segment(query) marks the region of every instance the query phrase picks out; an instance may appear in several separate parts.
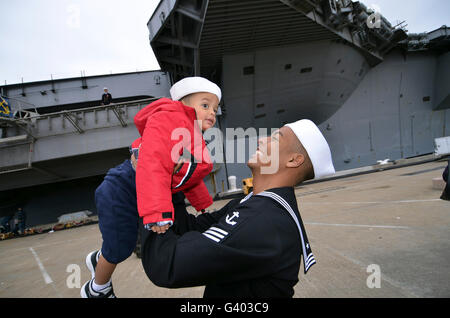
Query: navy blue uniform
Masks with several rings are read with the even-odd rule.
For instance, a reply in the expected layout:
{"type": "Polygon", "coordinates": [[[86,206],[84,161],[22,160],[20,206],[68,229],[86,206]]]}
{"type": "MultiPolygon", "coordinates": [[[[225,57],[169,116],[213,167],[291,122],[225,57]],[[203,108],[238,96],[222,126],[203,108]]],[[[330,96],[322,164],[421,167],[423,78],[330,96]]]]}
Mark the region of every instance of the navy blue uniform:
{"type": "Polygon", "coordinates": [[[301,256],[303,254],[305,273],[315,262],[297,207],[294,189],[290,187],[267,190],[256,195],[251,194],[242,200],[233,200],[219,211],[203,214],[197,217],[190,214],[180,205],[175,205],[175,224],[164,234],[157,234],[144,230],[142,244],[142,263],[148,277],[158,286],[172,288],[206,285],[204,297],[292,297],[294,293],[293,288],[298,281],[301,256]]]}
{"type": "Polygon", "coordinates": [[[444,189],[440,198],[444,200],[450,201],[450,188],[449,175],[449,171],[450,159],[449,162],[442,175],[443,179],[446,183],[446,185],[444,189]]]}

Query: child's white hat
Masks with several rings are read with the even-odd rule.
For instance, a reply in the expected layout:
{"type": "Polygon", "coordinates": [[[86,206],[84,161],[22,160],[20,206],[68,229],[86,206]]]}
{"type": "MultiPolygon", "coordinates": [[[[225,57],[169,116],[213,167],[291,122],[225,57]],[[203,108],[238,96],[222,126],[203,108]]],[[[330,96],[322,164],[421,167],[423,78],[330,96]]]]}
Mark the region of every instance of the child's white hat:
{"type": "Polygon", "coordinates": [[[170,92],[172,100],[179,100],[188,95],[194,93],[202,92],[206,92],[214,94],[218,97],[220,103],[221,97],[221,89],[214,83],[202,77],[187,77],[177,82],[171,87],[170,92]]]}
{"type": "Polygon", "coordinates": [[[314,179],[333,174],[335,173],[335,171],[332,160],[331,152],[328,144],[324,137],[317,126],[312,121],[307,119],[303,119],[296,122],[284,125],[291,129],[297,137],[307,152],[311,160],[314,171],[314,179]]]}

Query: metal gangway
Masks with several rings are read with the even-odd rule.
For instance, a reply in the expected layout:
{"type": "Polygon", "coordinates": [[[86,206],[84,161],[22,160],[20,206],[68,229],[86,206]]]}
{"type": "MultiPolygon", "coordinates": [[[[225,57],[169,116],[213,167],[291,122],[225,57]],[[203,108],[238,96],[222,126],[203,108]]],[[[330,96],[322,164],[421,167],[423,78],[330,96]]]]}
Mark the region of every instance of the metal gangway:
{"type": "Polygon", "coordinates": [[[54,113],[40,114],[36,112],[21,110],[16,112],[14,118],[8,118],[0,117],[0,127],[6,131],[6,138],[0,138],[0,174],[9,173],[32,168],[33,163],[41,161],[63,158],[127,147],[133,139],[137,137],[138,133],[134,125],[133,119],[137,112],[158,98],[151,98],[86,108],[59,111],[54,113]]]}

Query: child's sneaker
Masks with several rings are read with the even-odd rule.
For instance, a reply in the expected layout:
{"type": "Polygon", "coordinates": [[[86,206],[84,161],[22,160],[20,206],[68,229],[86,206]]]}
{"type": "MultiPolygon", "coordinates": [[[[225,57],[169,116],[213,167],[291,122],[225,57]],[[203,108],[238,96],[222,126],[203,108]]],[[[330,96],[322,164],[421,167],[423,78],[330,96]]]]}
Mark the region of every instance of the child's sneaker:
{"type": "Polygon", "coordinates": [[[91,273],[91,278],[94,278],[95,276],[95,268],[96,268],[99,257],[101,255],[101,251],[99,250],[97,250],[90,253],[86,256],[86,264],[88,268],[91,273]]]}
{"type": "Polygon", "coordinates": [[[82,286],[80,293],[82,298],[116,298],[113,289],[112,284],[105,288],[99,291],[94,290],[93,285],[94,280],[95,276],[95,271],[101,251],[97,250],[90,253],[86,256],[86,264],[88,268],[91,273],[91,279],[82,286]]]}
{"type": "Polygon", "coordinates": [[[95,291],[93,288],[92,283],[93,285],[94,278],[84,284],[81,289],[81,297],[84,298],[116,298],[115,294],[114,293],[112,284],[111,284],[107,287],[99,291],[95,291]]]}

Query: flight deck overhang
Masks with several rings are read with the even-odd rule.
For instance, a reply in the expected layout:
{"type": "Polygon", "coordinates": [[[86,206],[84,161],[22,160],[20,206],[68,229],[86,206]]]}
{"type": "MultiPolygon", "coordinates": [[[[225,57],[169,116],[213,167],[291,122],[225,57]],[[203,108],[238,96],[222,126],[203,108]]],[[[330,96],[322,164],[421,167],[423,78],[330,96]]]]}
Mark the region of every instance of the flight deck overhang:
{"type": "Polygon", "coordinates": [[[409,52],[424,51],[434,51],[440,54],[448,52],[450,49],[450,31],[448,26],[444,25],[439,28],[430,32],[416,33],[409,33],[407,39],[400,42],[400,47],[409,52]]]}
{"type": "Polygon", "coordinates": [[[227,54],[235,54],[270,47],[278,47],[323,40],[341,41],[354,47],[364,55],[370,65],[374,66],[383,60],[383,55],[396,46],[398,42],[406,38],[406,32],[400,27],[394,27],[381,15],[369,9],[361,3],[348,0],[161,0],[148,23],[151,45],[162,70],[170,72],[174,80],[193,75],[201,75],[213,79],[217,73],[221,71],[222,57],[227,54]]]}

